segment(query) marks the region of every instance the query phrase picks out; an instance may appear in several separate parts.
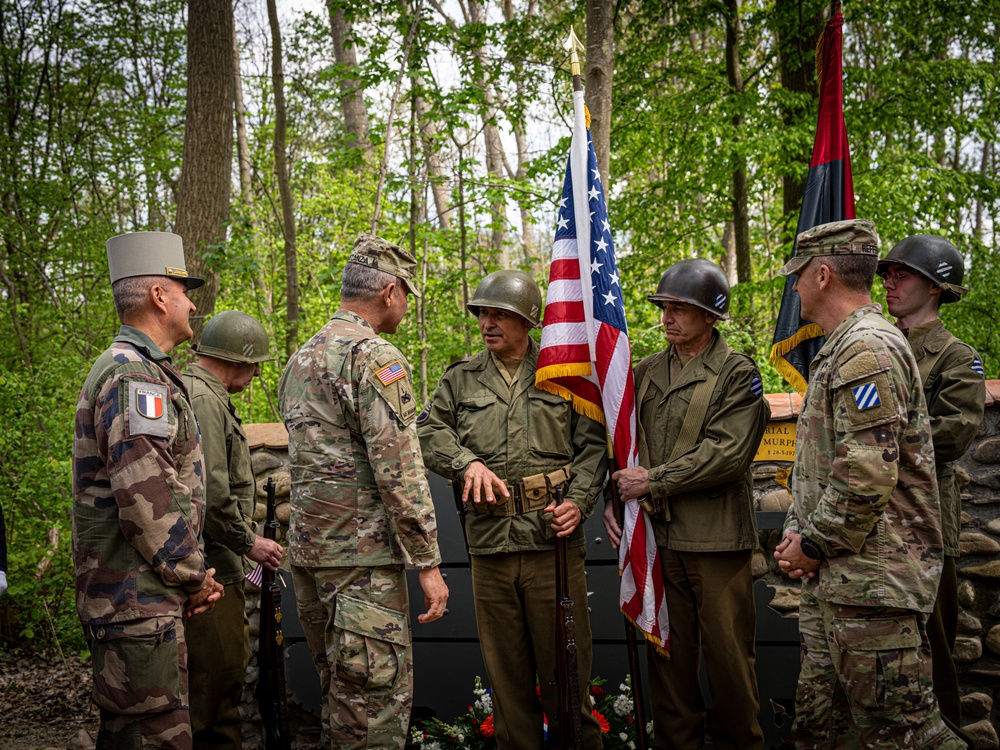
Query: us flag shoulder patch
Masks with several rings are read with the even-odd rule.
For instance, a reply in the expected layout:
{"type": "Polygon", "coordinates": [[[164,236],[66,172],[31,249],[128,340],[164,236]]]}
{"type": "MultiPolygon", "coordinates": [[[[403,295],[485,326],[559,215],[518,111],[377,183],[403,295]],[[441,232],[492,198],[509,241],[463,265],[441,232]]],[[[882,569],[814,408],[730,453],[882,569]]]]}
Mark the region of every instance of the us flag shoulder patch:
{"type": "Polygon", "coordinates": [[[376,371],[375,375],[384,386],[388,385],[406,376],[406,371],[399,360],[394,360],[387,365],[376,371]]]}
{"type": "Polygon", "coordinates": [[[979,357],[975,356],[973,362],[971,366],[972,370],[977,373],[981,377],[985,377],[985,373],[983,364],[979,357]]]}
{"type": "Polygon", "coordinates": [[[881,402],[876,384],[873,382],[861,385],[851,388],[857,409],[861,411],[881,405],[881,402]]]}
{"type": "Polygon", "coordinates": [[[762,381],[758,373],[754,373],[752,377],[751,386],[750,388],[755,397],[761,397],[763,393],[763,386],[762,381]]]}

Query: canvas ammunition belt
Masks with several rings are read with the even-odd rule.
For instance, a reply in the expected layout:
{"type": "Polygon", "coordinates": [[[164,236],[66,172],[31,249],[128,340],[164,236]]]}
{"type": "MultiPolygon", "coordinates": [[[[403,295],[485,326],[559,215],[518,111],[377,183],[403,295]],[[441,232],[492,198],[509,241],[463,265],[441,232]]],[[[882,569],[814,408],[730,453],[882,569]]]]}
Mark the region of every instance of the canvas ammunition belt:
{"type": "Polygon", "coordinates": [[[517,480],[504,481],[510,495],[507,499],[496,493],[496,503],[488,503],[484,500],[478,503],[472,501],[471,497],[466,507],[477,514],[502,517],[512,517],[543,509],[551,502],[554,488],[558,485],[568,483],[572,462],[565,466],[548,474],[541,473],[517,480]]]}

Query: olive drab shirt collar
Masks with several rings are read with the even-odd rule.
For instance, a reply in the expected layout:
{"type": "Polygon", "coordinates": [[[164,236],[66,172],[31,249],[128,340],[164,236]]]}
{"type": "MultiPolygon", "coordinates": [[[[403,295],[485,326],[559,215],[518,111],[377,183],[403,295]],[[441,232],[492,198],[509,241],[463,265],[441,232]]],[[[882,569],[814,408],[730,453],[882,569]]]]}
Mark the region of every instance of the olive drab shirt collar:
{"type": "Polygon", "coordinates": [[[526,389],[534,386],[536,365],[538,357],[539,345],[534,339],[529,339],[529,348],[522,362],[517,381],[513,388],[509,387],[497,363],[493,361],[493,356],[473,359],[464,365],[465,369],[469,371],[479,370],[478,381],[491,391],[502,401],[506,404],[510,404],[526,389]]]}
{"type": "Polygon", "coordinates": [[[930,322],[916,326],[909,329],[902,329],[910,345],[915,357],[919,362],[927,353],[936,354],[944,349],[952,342],[953,338],[939,318],[930,322]]]}
{"type": "Polygon", "coordinates": [[[185,374],[204,382],[211,392],[218,397],[223,404],[225,404],[228,411],[236,423],[241,425],[242,421],[232,402],[229,392],[219,379],[211,372],[203,366],[194,362],[186,368],[185,374]]]}
{"type": "Polygon", "coordinates": [[[647,371],[649,378],[666,397],[673,391],[707,379],[706,368],[715,374],[720,372],[729,354],[729,348],[717,330],[713,330],[712,337],[706,348],[688,362],[676,377],[671,377],[670,358],[678,356],[671,345],[661,352],[657,362],[652,362],[647,371]]]}

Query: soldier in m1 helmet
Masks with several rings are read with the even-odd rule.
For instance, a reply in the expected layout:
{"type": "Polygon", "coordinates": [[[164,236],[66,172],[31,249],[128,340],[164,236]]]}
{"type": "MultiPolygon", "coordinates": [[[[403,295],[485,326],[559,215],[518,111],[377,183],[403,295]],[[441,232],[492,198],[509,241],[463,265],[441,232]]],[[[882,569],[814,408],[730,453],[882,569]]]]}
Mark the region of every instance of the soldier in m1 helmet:
{"type": "Polygon", "coordinates": [[[940,497],[944,551],[944,567],[933,611],[926,624],[932,659],[934,689],[945,721],[967,743],[974,747],[973,739],[961,731],[961,697],[953,655],[959,614],[957,569],[961,508],[960,492],[953,465],[970,447],[983,417],[985,394],[984,370],[981,359],[974,349],[951,334],[939,318],[940,305],[959,301],[968,291],[963,285],[964,260],[956,247],[945,238],[925,233],[903,238],[878,264],[878,272],[882,279],[889,313],[896,317],[896,326],[903,332],[916,359],[930,416],[940,497]]]}
{"type": "Polygon", "coordinates": [[[225,595],[213,611],[192,620],[188,626],[188,663],[190,690],[190,711],[195,749],[241,748],[241,720],[239,709],[245,672],[249,657],[249,623],[245,613],[244,572],[255,562],[276,571],[284,552],[279,544],[256,534],[252,518],[256,492],[247,438],[230,395],[242,392],[260,372],[260,364],[271,360],[268,337],[261,323],[247,313],[231,310],[217,313],[206,324],[196,351],[199,358],[184,371],[183,379],[189,393],[202,438],[206,492],[206,517],[203,536],[207,563],[216,570],[216,580],[224,586],[225,595]]]}
{"type": "Polygon", "coordinates": [[[543,748],[543,713],[548,717],[550,738],[559,734],[554,639],[556,629],[554,537],[569,537],[569,586],[574,605],[584,746],[590,750],[601,748],[601,730],[589,707],[592,646],[584,564],[585,554],[583,526],[607,477],[605,427],[576,412],[570,401],[535,387],[539,345],[528,335],[541,319],[541,293],[533,280],[521,271],[501,270],[484,277],[467,308],[477,319],[486,350],[451,366],[441,378],[428,409],[418,419],[418,431],[426,467],[460,484],[466,508],[465,527],[471,562],[475,610],[483,658],[493,693],[495,736],[499,749],[539,750],[543,748]],[[566,486],[565,502],[556,507],[553,499],[556,486],[566,486]],[[540,689],[540,701],[535,694],[536,679],[540,689]]]}
{"type": "MultiPolygon", "coordinates": [[[[614,475],[623,501],[639,500],[650,513],[660,557],[670,626],[670,659],[650,647],[647,651],[654,734],[680,750],[699,750],[706,742],[706,724],[715,747],[730,750],[762,749],[763,735],[757,721],[759,701],[755,671],[755,610],[751,558],[758,541],[749,468],[770,415],[758,369],[751,357],[732,351],[714,325],[729,318],[730,288],[722,269],[705,259],[687,259],[674,264],[663,275],[649,300],[661,308],[668,347],[640,361],[635,371],[640,466],[618,470],[614,475]],[[715,710],[710,716],[702,696],[699,675],[703,655],[715,710]]],[[[620,544],[621,532],[608,503],[603,522],[614,547],[620,544]]]]}

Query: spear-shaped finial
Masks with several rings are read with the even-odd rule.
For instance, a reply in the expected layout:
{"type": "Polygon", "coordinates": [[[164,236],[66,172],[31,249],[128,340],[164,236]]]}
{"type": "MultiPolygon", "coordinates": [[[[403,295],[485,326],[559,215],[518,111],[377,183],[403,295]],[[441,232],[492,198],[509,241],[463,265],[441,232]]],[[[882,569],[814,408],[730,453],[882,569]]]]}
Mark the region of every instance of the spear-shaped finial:
{"type": "Polygon", "coordinates": [[[571,72],[573,76],[581,76],[580,63],[580,53],[585,51],[585,47],[576,35],[572,25],[568,37],[563,44],[564,49],[570,54],[571,72]]]}

